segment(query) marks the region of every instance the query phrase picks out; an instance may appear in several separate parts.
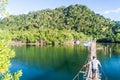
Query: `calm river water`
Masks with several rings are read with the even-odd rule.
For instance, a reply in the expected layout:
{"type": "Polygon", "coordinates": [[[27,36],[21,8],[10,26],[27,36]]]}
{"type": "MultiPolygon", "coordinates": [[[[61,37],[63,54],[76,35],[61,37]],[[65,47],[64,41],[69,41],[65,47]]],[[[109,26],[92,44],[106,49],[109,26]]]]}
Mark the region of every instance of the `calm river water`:
{"type": "MultiPolygon", "coordinates": [[[[72,80],[73,78],[85,62],[88,56],[89,52],[88,47],[77,45],[75,46],[47,46],[45,47],[31,46],[13,47],[16,53],[16,57],[13,58],[11,62],[12,62],[12,64],[10,68],[11,72],[17,71],[18,70],[22,70],[23,74],[20,80],[72,80]]],[[[102,65],[102,70],[103,68],[104,73],[103,77],[107,78],[107,80],[120,80],[120,44],[97,44],[98,49],[97,52],[98,58],[100,61],[102,65]]],[[[82,80],[82,76],[81,79],[82,80]]],[[[104,78],[103,80],[105,80],[104,78]]]]}

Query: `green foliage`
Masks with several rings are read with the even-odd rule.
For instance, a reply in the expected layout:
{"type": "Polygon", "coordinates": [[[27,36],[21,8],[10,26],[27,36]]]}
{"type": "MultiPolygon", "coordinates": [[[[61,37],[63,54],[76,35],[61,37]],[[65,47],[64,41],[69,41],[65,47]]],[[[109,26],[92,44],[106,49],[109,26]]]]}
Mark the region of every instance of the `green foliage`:
{"type": "Polygon", "coordinates": [[[10,59],[14,57],[15,55],[14,51],[11,49],[10,48],[8,45],[9,44],[5,42],[9,42],[5,40],[0,40],[0,76],[2,76],[2,79],[0,80],[19,80],[19,78],[22,74],[22,72],[20,71],[13,73],[13,76],[10,72],[9,74],[10,60],[10,59]]]}
{"type": "Polygon", "coordinates": [[[116,22],[115,26],[112,27],[112,29],[115,34],[120,33],[120,21],[116,21],[115,24],[116,22]]]}
{"type": "Polygon", "coordinates": [[[115,37],[116,42],[119,42],[120,44],[120,33],[117,33],[116,35],[116,39],[115,37]]]}
{"type": "MultiPolygon", "coordinates": [[[[20,71],[13,73],[13,75],[10,74],[12,73],[8,73],[9,71],[10,63],[10,59],[14,57],[15,55],[14,51],[11,49],[10,48],[9,46],[8,48],[8,43],[11,39],[11,32],[9,32],[9,30],[0,29],[0,78],[2,76],[1,80],[19,80],[19,78],[22,74],[22,72],[20,71]]],[[[8,15],[8,14],[5,9],[7,4],[8,0],[0,0],[0,17],[2,18],[8,15]]]]}
{"type": "Polygon", "coordinates": [[[7,73],[3,76],[1,80],[20,80],[19,77],[22,76],[22,71],[20,70],[12,74],[11,73],[7,73]]]}
{"type": "Polygon", "coordinates": [[[8,15],[8,14],[5,9],[7,5],[8,0],[0,0],[0,17],[4,17],[8,15]]]}
{"type": "Polygon", "coordinates": [[[83,40],[87,38],[87,39],[92,37],[97,39],[97,41],[103,41],[108,42],[106,41],[115,42],[117,41],[115,40],[117,36],[116,35],[119,31],[119,27],[120,23],[118,22],[112,21],[109,19],[107,19],[102,16],[98,14],[96,14],[87,7],[83,5],[75,4],[77,5],[71,5],[67,7],[63,7],[57,8],[52,10],[48,9],[35,12],[31,12],[27,14],[18,15],[18,16],[11,15],[10,17],[6,18],[5,18],[0,22],[0,26],[1,30],[4,30],[12,36],[9,37],[13,39],[11,40],[15,40],[24,42],[29,43],[39,42],[39,40],[43,39],[46,43],[50,44],[54,42],[61,42],[78,39],[83,40]]]}
{"type": "Polygon", "coordinates": [[[2,73],[6,73],[4,72],[8,71],[8,69],[10,65],[10,58],[14,57],[14,51],[9,48],[8,48],[7,44],[3,41],[0,41],[0,65],[1,63],[0,68],[0,72],[2,73]]]}

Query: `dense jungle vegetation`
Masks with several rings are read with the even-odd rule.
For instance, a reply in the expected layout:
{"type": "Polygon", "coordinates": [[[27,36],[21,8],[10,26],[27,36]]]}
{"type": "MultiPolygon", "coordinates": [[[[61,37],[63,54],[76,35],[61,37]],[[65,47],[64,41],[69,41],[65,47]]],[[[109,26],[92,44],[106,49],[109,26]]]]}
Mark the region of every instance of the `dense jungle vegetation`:
{"type": "Polygon", "coordinates": [[[8,17],[1,20],[0,25],[0,35],[1,33],[0,39],[4,38],[11,39],[14,41],[19,41],[27,43],[33,43],[38,42],[38,44],[41,40],[46,43],[49,44],[63,43],[68,41],[81,40],[87,40],[95,38],[99,42],[113,42],[117,43],[120,42],[120,22],[118,21],[113,21],[107,18],[106,18],[99,14],[97,14],[93,11],[92,11],[87,7],[83,5],[75,4],[77,5],[71,5],[67,7],[61,7],[53,9],[47,9],[34,12],[30,12],[27,14],[16,15],[12,15],[8,17]]]}

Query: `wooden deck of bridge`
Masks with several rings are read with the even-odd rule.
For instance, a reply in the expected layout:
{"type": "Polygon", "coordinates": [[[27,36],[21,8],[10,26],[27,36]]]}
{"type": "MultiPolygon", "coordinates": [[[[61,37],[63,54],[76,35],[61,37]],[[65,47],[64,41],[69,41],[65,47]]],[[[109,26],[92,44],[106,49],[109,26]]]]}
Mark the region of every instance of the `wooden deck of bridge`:
{"type": "MultiPolygon", "coordinates": [[[[89,48],[90,46],[90,51],[91,55],[90,53],[88,61],[90,61],[93,57],[93,56],[97,56],[96,53],[96,41],[91,41],[90,44],[89,48]]],[[[92,64],[90,64],[86,69],[86,71],[82,73],[84,73],[84,80],[93,80],[92,77],[92,71],[91,67],[92,69],[92,64]]],[[[80,70],[77,75],[72,79],[75,80],[79,80],[79,77],[78,79],[80,72],[81,74],[81,70],[80,70]]],[[[100,77],[99,72],[97,72],[96,77],[94,80],[101,80],[100,77]]],[[[96,57],[96,58],[97,58],[98,57],[96,57]]]]}

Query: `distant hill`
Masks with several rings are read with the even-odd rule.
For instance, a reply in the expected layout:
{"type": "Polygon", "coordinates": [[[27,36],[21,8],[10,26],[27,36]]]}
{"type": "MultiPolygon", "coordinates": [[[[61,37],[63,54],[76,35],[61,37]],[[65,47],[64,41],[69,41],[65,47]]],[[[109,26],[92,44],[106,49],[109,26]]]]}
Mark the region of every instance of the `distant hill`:
{"type": "MultiPolygon", "coordinates": [[[[28,14],[24,14],[16,16],[12,15],[10,17],[6,18],[3,19],[0,23],[0,27],[1,29],[10,31],[12,34],[13,35],[17,34],[15,35],[17,36],[12,36],[12,39],[21,40],[23,39],[23,35],[25,40],[26,39],[25,43],[26,42],[35,42],[41,40],[39,39],[43,39],[45,41],[49,40],[42,37],[44,36],[41,37],[40,31],[43,30],[43,31],[47,29],[50,30],[55,31],[53,30],[64,31],[73,31],[73,34],[74,34],[75,31],[76,34],[80,34],[80,36],[76,38],[76,36],[75,35],[70,34],[72,35],[72,39],[70,40],[74,39],[74,40],[78,38],[79,39],[84,37],[80,37],[82,33],[82,35],[90,37],[95,38],[100,42],[120,42],[120,35],[119,31],[120,27],[119,22],[112,21],[109,19],[105,18],[101,15],[100,14],[96,14],[87,7],[83,5],[75,4],[77,5],[71,5],[67,7],[61,7],[53,9],[49,9],[33,12],[29,12],[28,14]],[[37,38],[36,38],[32,41],[28,40],[27,39],[25,36],[28,35],[23,32],[27,32],[35,34],[31,37],[36,37],[36,36],[37,34],[37,38]],[[33,33],[34,32],[36,33],[33,33]]],[[[53,41],[55,40],[51,40],[49,41],[53,41]]]]}

